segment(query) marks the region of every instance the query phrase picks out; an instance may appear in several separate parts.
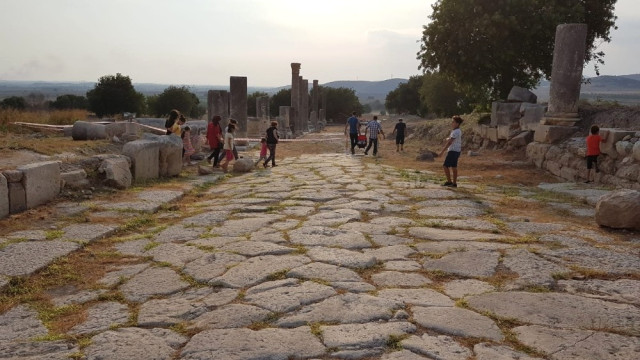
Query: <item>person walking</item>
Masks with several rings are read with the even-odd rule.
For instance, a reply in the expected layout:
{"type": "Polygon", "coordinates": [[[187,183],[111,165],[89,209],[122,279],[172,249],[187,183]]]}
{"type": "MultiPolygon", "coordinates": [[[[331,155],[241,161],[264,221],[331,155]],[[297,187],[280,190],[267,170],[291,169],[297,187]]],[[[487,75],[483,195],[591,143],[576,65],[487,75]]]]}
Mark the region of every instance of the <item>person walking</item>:
{"type": "Polygon", "coordinates": [[[234,134],[236,129],[235,124],[229,122],[225,133],[223,151],[224,149],[224,158],[220,165],[224,172],[227,172],[229,162],[234,159],[233,149],[234,145],[234,134]]]}
{"type": "Polygon", "coordinates": [[[347,136],[347,128],[350,139],[350,146],[351,154],[355,154],[355,147],[357,143],[357,139],[360,134],[360,124],[359,120],[356,115],[356,113],[354,110],[351,117],[349,117],[345,125],[345,129],[344,132],[347,136]]]}
{"type": "Polygon", "coordinates": [[[264,161],[263,166],[266,168],[268,165],[269,161],[271,161],[273,167],[277,166],[275,162],[276,146],[279,140],[279,135],[277,129],[277,121],[272,121],[270,127],[266,131],[266,144],[269,151],[269,157],[264,161]]]}
{"type": "MultiPolygon", "coordinates": [[[[597,173],[599,173],[598,162],[598,157],[600,154],[600,143],[606,141],[608,133],[605,133],[604,137],[599,136],[599,132],[600,128],[596,125],[592,125],[590,129],[590,134],[586,138],[586,145],[587,179],[585,183],[592,183],[592,168],[595,167],[595,173],[597,173]]],[[[595,182],[595,174],[594,174],[593,178],[595,182]]]]}
{"type": "Polygon", "coordinates": [[[196,164],[191,161],[191,156],[196,152],[192,144],[191,137],[191,130],[189,126],[185,126],[181,134],[181,136],[183,143],[183,166],[192,165],[196,164]]]}
{"type": "Polygon", "coordinates": [[[378,134],[381,134],[384,140],[385,136],[380,124],[378,121],[377,116],[374,116],[372,121],[368,122],[365,129],[365,133],[369,130],[369,142],[365,150],[364,154],[367,155],[372,145],[373,145],[373,156],[377,156],[378,150],[378,134]]]}
{"type": "Polygon", "coordinates": [[[447,180],[443,185],[447,187],[457,187],[457,177],[458,173],[457,168],[458,161],[461,151],[461,147],[462,143],[461,138],[462,134],[460,127],[464,119],[457,115],[452,117],[452,123],[451,121],[452,130],[449,137],[446,140],[446,144],[438,155],[441,156],[447,151],[447,155],[444,162],[443,167],[447,180]]]}
{"type": "Polygon", "coordinates": [[[403,148],[405,136],[406,124],[404,123],[402,118],[400,118],[396,124],[392,133],[393,134],[395,134],[396,146],[396,152],[403,151],[405,150],[403,148]]]}
{"type": "Polygon", "coordinates": [[[265,161],[267,158],[267,153],[268,147],[266,142],[266,138],[262,137],[264,138],[261,138],[261,146],[260,150],[259,159],[255,162],[254,166],[257,166],[261,161],[265,161]]]}
{"type": "Polygon", "coordinates": [[[207,135],[206,135],[209,146],[212,151],[210,155],[207,158],[210,164],[213,158],[213,166],[214,168],[218,167],[220,162],[219,155],[223,145],[224,141],[222,133],[222,129],[220,124],[221,118],[219,115],[215,115],[208,124],[207,131],[207,135]]]}
{"type": "MultiPolygon", "coordinates": [[[[232,152],[235,160],[239,160],[239,156],[236,147],[234,142],[232,152]]],[[[231,118],[228,120],[228,124],[234,124],[236,131],[238,127],[238,123],[236,119],[231,118]]],[[[219,156],[219,160],[221,161],[224,157],[225,155],[223,151],[219,156]]],[[[226,128],[225,130],[225,136],[226,134],[226,128]]]]}

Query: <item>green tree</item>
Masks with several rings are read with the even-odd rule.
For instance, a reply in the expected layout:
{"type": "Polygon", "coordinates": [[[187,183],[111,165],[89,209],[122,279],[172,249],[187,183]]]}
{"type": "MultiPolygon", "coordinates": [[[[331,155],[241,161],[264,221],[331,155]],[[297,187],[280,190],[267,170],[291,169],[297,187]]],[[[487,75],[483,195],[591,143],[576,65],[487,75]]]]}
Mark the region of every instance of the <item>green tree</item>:
{"type": "Polygon", "coordinates": [[[3,99],[0,103],[0,108],[7,109],[24,110],[27,106],[26,100],[22,97],[21,97],[14,96],[3,99]]]}
{"type": "Polygon", "coordinates": [[[430,112],[442,117],[448,117],[457,114],[467,113],[472,110],[469,99],[465,95],[465,94],[457,89],[455,83],[438,73],[426,73],[423,78],[423,82],[420,91],[421,102],[430,110],[430,112]]]}
{"type": "Polygon", "coordinates": [[[406,113],[416,115],[424,116],[428,113],[426,106],[421,102],[420,95],[420,90],[422,86],[423,76],[417,75],[409,78],[408,82],[399,84],[396,89],[387,94],[385,101],[385,108],[391,112],[398,113],[406,113]]]}
{"type": "Polygon", "coordinates": [[[335,122],[347,121],[346,120],[354,110],[357,114],[362,114],[364,109],[353,89],[341,87],[337,88],[334,88],[319,86],[321,93],[326,94],[326,118],[335,122]]]}
{"type": "Polygon", "coordinates": [[[150,96],[147,100],[149,111],[154,115],[160,117],[167,115],[172,109],[177,109],[183,114],[192,118],[198,118],[203,114],[202,110],[198,106],[200,102],[196,95],[185,86],[178,87],[174,86],[170,86],[158,95],[150,96]]]}
{"type": "Polygon", "coordinates": [[[269,95],[266,92],[256,91],[251,94],[248,95],[247,102],[247,112],[248,116],[257,116],[257,98],[269,95]]]}
{"type": "Polygon", "coordinates": [[[50,103],[50,106],[55,109],[86,109],[89,107],[89,103],[86,97],[69,94],[61,95],[56,98],[56,100],[50,103]]]}
{"type": "Polygon", "coordinates": [[[119,73],[115,75],[107,75],[100,78],[94,89],[88,91],[86,95],[89,103],[89,110],[94,112],[99,117],[118,114],[125,112],[142,113],[145,108],[145,98],[143,94],[135,91],[130,78],[119,73]]]}
{"type": "Polygon", "coordinates": [[[285,89],[280,89],[277,93],[270,97],[270,114],[273,118],[279,116],[279,106],[290,106],[291,100],[291,88],[285,89]]]}
{"type": "Polygon", "coordinates": [[[421,68],[427,71],[438,71],[453,80],[460,88],[464,88],[476,98],[505,99],[514,85],[530,88],[534,86],[544,77],[550,78],[556,26],[563,23],[586,23],[588,27],[586,61],[593,61],[598,74],[598,65],[603,63],[604,53],[595,51],[600,42],[610,42],[610,29],[616,29],[615,22],[617,18],[613,13],[616,0],[496,0],[488,1],[466,0],[438,0],[432,7],[431,22],[424,27],[420,50],[417,55],[421,68]]]}

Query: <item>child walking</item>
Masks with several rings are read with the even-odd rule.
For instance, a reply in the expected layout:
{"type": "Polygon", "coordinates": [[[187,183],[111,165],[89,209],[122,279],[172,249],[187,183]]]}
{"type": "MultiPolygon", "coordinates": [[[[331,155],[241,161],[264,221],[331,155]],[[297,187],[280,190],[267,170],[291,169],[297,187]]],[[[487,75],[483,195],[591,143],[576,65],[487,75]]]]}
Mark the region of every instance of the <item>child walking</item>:
{"type": "Polygon", "coordinates": [[[225,156],[220,165],[224,172],[227,172],[229,162],[234,159],[233,149],[234,143],[234,134],[236,126],[230,122],[227,127],[226,133],[224,137],[224,144],[223,149],[225,153],[225,156]]]}
{"type": "Polygon", "coordinates": [[[263,137],[261,140],[261,146],[259,158],[255,163],[254,166],[256,166],[262,161],[266,160],[267,156],[267,152],[268,146],[267,148],[266,138],[263,137]]]}
{"type": "Polygon", "coordinates": [[[452,130],[450,136],[445,140],[447,141],[439,156],[442,156],[447,150],[447,155],[444,162],[443,167],[447,180],[443,185],[447,187],[457,187],[457,165],[461,150],[461,138],[462,134],[459,127],[464,120],[458,115],[452,117],[452,124],[451,122],[452,130]],[[453,177],[451,174],[452,171],[453,177]]]}
{"type": "Polygon", "coordinates": [[[595,173],[598,173],[599,173],[598,162],[598,157],[600,154],[600,143],[606,141],[607,134],[606,132],[604,138],[599,135],[599,128],[597,125],[593,125],[590,129],[590,134],[586,138],[586,144],[587,148],[586,152],[587,170],[587,179],[584,183],[589,183],[595,180],[595,174],[592,181],[591,170],[595,166],[595,173]]]}
{"type": "Polygon", "coordinates": [[[183,166],[190,165],[195,164],[190,160],[190,156],[195,153],[195,149],[192,145],[190,127],[186,125],[182,131],[181,136],[183,143],[183,166]]]}

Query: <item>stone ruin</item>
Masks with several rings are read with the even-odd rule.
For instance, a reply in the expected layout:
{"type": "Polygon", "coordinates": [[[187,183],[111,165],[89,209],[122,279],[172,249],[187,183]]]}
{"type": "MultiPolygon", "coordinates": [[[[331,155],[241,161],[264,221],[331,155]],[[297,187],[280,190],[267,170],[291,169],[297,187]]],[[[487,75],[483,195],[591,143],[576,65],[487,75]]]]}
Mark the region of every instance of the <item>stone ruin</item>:
{"type": "MultiPolygon", "coordinates": [[[[585,24],[565,24],[557,26],[551,81],[549,105],[537,104],[536,95],[526,89],[514,87],[511,91],[506,102],[493,102],[490,123],[478,125],[474,130],[473,143],[479,147],[502,146],[512,149],[526,147],[527,158],[539,168],[544,169],[557,176],[570,181],[580,181],[586,179],[587,171],[584,158],[586,151],[585,138],[588,134],[576,126],[581,120],[578,114],[578,105],[586,45],[586,37],[587,29],[585,24]]],[[[601,137],[607,135],[607,141],[601,144],[601,156],[599,160],[600,172],[596,174],[596,182],[631,189],[640,189],[640,132],[621,129],[603,128],[600,131],[601,137]]]]}
{"type": "MultiPolygon", "coordinates": [[[[182,139],[176,135],[166,136],[164,126],[165,119],[155,118],[130,118],[123,122],[96,122],[78,121],[71,127],[64,127],[64,134],[76,140],[88,140],[109,139],[113,142],[124,144],[120,154],[97,155],[84,160],[74,169],[60,161],[49,161],[30,164],[11,170],[0,171],[0,218],[44,204],[54,199],[64,188],[83,189],[97,183],[118,189],[126,189],[135,182],[180,175],[182,168],[182,139]]],[[[231,76],[230,81],[230,91],[210,90],[207,94],[207,115],[209,119],[218,114],[223,118],[223,127],[229,117],[238,120],[239,125],[237,145],[240,151],[249,144],[247,137],[260,139],[270,125],[269,97],[257,98],[257,117],[247,117],[247,77],[231,76]]],[[[292,63],[292,97],[292,106],[281,106],[277,118],[281,138],[287,139],[312,131],[320,131],[326,123],[325,110],[319,108],[319,89],[317,80],[313,81],[313,97],[310,105],[308,81],[299,76],[300,64],[292,63]]],[[[205,158],[201,151],[209,151],[206,140],[207,120],[189,120],[188,124],[191,129],[191,141],[196,151],[192,159],[199,156],[199,160],[205,158]]],[[[253,159],[240,159],[234,167],[233,172],[244,172],[253,170],[253,159]]]]}

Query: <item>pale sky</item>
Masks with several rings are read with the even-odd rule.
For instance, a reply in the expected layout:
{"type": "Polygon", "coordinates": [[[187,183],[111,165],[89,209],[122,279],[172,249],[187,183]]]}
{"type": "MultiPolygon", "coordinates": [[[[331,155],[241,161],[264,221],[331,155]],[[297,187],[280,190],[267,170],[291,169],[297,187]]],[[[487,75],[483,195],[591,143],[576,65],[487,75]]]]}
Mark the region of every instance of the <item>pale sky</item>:
{"type": "MultiPolygon", "coordinates": [[[[317,79],[321,83],[339,80],[364,80],[377,81],[392,78],[406,78],[420,73],[416,56],[423,26],[428,22],[433,1],[403,0],[142,0],[0,0],[0,80],[82,81],[97,82],[101,76],[119,73],[130,77],[134,83],[152,83],[182,85],[228,85],[230,76],[247,76],[249,86],[285,86],[291,82],[291,62],[302,63],[301,75],[310,80],[317,79]]],[[[622,75],[640,73],[640,0],[619,0],[616,9],[618,30],[612,32],[612,42],[599,47],[606,53],[601,75],[622,75]]],[[[594,76],[593,65],[585,68],[585,76],[594,76]]]]}

